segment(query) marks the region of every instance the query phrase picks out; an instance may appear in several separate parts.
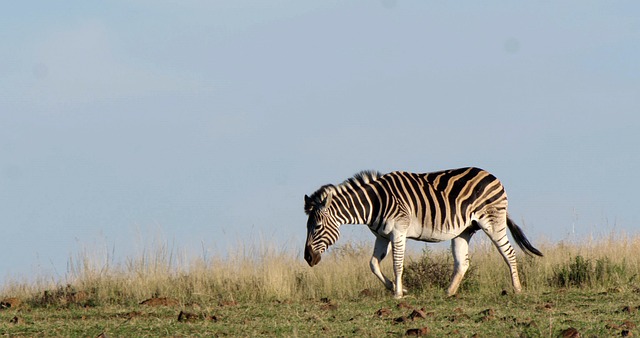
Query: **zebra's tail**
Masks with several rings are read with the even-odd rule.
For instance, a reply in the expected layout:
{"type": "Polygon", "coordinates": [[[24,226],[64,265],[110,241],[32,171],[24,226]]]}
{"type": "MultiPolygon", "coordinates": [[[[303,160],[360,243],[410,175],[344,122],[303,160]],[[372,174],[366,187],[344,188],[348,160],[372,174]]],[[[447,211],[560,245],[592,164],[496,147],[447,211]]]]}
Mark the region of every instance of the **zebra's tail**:
{"type": "Polygon", "coordinates": [[[520,227],[507,216],[507,224],[510,231],[515,241],[520,248],[527,254],[532,255],[543,256],[543,254],[531,244],[524,234],[520,227]]]}

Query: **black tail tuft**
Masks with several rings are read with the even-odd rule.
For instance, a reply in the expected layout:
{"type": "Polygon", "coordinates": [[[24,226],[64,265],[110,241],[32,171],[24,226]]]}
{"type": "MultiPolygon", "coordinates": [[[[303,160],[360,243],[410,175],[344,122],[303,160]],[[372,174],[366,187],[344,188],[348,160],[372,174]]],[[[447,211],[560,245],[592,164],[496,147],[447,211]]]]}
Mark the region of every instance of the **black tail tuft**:
{"type": "Polygon", "coordinates": [[[522,250],[527,254],[532,255],[543,256],[543,254],[531,244],[524,234],[522,230],[507,216],[507,224],[512,235],[515,241],[522,250]]]}

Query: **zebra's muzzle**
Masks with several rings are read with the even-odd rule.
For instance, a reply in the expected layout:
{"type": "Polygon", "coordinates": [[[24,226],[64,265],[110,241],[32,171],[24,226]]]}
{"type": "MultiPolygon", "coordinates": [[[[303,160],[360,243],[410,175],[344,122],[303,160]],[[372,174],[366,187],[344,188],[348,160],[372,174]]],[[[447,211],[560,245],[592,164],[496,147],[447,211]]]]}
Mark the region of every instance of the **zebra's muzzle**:
{"type": "Polygon", "coordinates": [[[305,248],[305,252],[304,257],[310,267],[312,267],[320,262],[321,258],[321,255],[316,253],[308,246],[306,247],[305,248]]]}

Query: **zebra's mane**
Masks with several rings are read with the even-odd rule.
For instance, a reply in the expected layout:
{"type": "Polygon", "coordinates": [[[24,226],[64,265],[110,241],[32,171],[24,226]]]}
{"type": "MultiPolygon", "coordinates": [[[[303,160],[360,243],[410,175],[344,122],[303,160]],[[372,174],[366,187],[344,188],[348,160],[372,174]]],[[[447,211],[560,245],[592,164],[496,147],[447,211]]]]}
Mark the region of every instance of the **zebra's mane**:
{"type": "Polygon", "coordinates": [[[310,203],[305,202],[305,212],[308,214],[313,208],[323,204],[328,195],[337,191],[342,191],[343,188],[348,185],[352,187],[357,186],[362,186],[378,179],[382,175],[379,171],[366,170],[355,174],[353,177],[349,178],[339,185],[327,184],[320,187],[317,191],[310,195],[308,200],[310,203]]]}
{"type": "Polygon", "coordinates": [[[371,170],[366,170],[355,174],[354,176],[344,181],[341,185],[349,184],[357,186],[361,186],[370,182],[377,180],[382,175],[380,172],[371,170]]]}
{"type": "MultiPolygon", "coordinates": [[[[366,170],[355,174],[353,177],[349,178],[340,184],[336,186],[331,185],[330,188],[334,190],[325,190],[326,193],[333,192],[341,192],[348,187],[354,188],[355,187],[360,187],[378,179],[382,175],[379,171],[366,170]]],[[[324,186],[328,189],[330,187],[324,186]]]]}

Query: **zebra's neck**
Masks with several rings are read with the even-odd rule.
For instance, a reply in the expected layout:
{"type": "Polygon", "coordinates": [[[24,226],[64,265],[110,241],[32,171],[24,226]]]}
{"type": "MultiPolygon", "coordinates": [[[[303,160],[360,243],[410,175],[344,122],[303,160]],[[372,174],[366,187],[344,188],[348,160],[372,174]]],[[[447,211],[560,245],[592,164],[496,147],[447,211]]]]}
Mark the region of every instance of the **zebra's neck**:
{"type": "Polygon", "coordinates": [[[367,193],[367,184],[353,184],[346,182],[338,186],[335,186],[332,190],[332,201],[328,212],[341,224],[370,224],[372,215],[371,210],[371,199],[376,198],[374,194],[367,193]]]}

